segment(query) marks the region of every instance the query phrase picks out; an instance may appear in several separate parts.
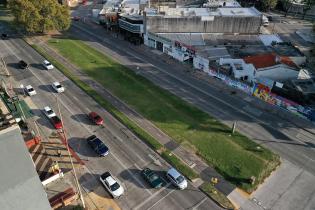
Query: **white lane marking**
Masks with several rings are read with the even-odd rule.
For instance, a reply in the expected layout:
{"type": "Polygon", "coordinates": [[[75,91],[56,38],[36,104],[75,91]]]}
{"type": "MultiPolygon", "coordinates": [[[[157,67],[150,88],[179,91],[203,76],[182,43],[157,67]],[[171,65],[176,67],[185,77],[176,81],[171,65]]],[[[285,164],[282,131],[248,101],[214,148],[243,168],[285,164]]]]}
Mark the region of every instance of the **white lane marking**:
{"type": "Polygon", "coordinates": [[[140,208],[144,205],[149,201],[155,197],[163,191],[167,189],[171,184],[170,182],[168,183],[163,187],[157,191],[141,203],[139,204],[135,207],[132,209],[136,209],[135,210],[140,208]]]}
{"type": "Polygon", "coordinates": [[[155,203],[149,208],[146,210],[149,210],[156,206],[157,205],[168,196],[175,191],[174,189],[169,192],[155,203]]]}
{"type": "Polygon", "coordinates": [[[123,164],[119,158],[115,155],[113,154],[115,153],[111,153],[111,154],[118,163],[123,167],[136,182],[141,186],[151,195],[152,195],[152,192],[147,189],[146,188],[138,178],[128,169],[126,165],[123,164]]]}
{"type": "MultiPolygon", "coordinates": [[[[133,179],[137,181],[139,185],[140,185],[151,195],[152,195],[152,191],[151,193],[148,189],[145,189],[145,186],[141,183],[137,177],[133,175],[131,171],[127,168],[127,166],[123,164],[121,160],[113,153],[111,153],[111,154],[118,163],[128,172],[133,179]]],[[[92,134],[92,133],[89,128],[82,123],[80,119],[79,119],[75,116],[76,119],[80,122],[81,126],[83,126],[88,132],[92,134]]],[[[29,68],[29,70],[39,81],[42,85],[44,85],[43,81],[38,77],[39,76],[33,73],[35,72],[31,71],[31,68],[29,68]]],[[[70,110],[68,106],[66,106],[62,100],[59,100],[60,103],[73,115],[75,114],[70,110]]],[[[13,53],[16,58],[21,59],[18,56],[13,53]]],[[[6,44],[6,46],[9,50],[10,49],[11,52],[13,52],[10,47],[9,49],[6,44]]],[[[54,93],[50,93],[53,94],[54,96],[54,93]]]]}
{"type": "Polygon", "coordinates": [[[204,203],[207,199],[207,197],[204,197],[203,200],[202,200],[191,209],[193,210],[197,210],[198,207],[204,203]]]}
{"type": "MultiPolygon", "coordinates": [[[[224,104],[229,107],[233,110],[237,112],[241,113],[251,118],[256,120],[256,121],[261,123],[273,129],[274,129],[272,126],[257,118],[252,115],[249,114],[242,110],[240,110],[236,108],[228,103],[217,97],[201,89],[182,79],[177,77],[176,76],[161,68],[152,64],[145,59],[143,58],[141,58],[132,53],[127,50],[125,51],[123,51],[129,55],[130,56],[139,59],[140,61],[148,63],[152,67],[154,67],[162,72],[166,74],[172,78],[177,80],[192,88],[197,90],[202,93],[224,104]]],[[[98,38],[98,39],[100,38],[96,35],[79,26],[75,25],[74,26],[78,28],[79,28],[79,30],[85,31],[93,36],[98,38]]],[[[299,141],[301,140],[294,139],[297,141],[304,144],[304,142],[299,141]]],[[[116,58],[112,58],[118,62],[121,62],[116,58]]],[[[102,46],[98,43],[95,44],[97,44],[102,48],[104,48],[104,46],[102,46]]],[[[104,39],[104,42],[108,43],[110,42],[104,39]]],[[[127,62],[131,63],[135,63],[133,62],[128,60],[127,62]]],[[[117,55],[121,57],[123,57],[119,55],[119,54],[117,55]]]]}
{"type": "Polygon", "coordinates": [[[135,163],[134,166],[139,170],[143,170],[135,163]]]}

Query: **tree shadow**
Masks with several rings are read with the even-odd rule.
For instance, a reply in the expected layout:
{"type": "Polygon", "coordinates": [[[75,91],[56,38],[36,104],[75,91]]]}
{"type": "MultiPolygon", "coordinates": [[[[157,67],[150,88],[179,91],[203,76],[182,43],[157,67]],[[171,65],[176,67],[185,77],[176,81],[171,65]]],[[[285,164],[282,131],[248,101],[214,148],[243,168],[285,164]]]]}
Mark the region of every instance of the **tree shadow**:
{"type": "MultiPolygon", "coordinates": [[[[283,144],[299,146],[309,148],[315,148],[315,144],[311,142],[303,141],[304,143],[305,144],[293,142],[286,142],[274,140],[257,139],[255,137],[255,140],[261,142],[262,145],[265,145],[270,143],[275,144],[275,143],[278,144],[283,144]]],[[[257,152],[262,152],[262,150],[255,148],[251,148],[253,149],[248,149],[246,150],[257,152]]]]}
{"type": "Polygon", "coordinates": [[[290,138],[286,135],[280,131],[276,128],[270,126],[263,123],[260,123],[260,127],[261,126],[271,134],[274,138],[287,141],[292,141],[294,140],[290,138]]]}

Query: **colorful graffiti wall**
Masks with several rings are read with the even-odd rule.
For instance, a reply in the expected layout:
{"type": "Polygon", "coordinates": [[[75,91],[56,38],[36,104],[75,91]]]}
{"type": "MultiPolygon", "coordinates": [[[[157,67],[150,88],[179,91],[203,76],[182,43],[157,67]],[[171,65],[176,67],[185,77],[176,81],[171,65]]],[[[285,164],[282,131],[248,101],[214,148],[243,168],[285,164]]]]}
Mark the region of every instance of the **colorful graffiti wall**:
{"type": "Polygon", "coordinates": [[[252,87],[246,84],[241,82],[242,81],[235,80],[217,71],[212,69],[207,70],[203,70],[209,74],[209,75],[217,78],[221,80],[226,84],[230,86],[241,90],[249,94],[259,98],[264,101],[270,104],[277,106],[293,113],[294,114],[306,119],[308,119],[315,122],[315,110],[309,107],[305,107],[295,102],[294,102],[270,92],[270,88],[269,87],[259,83],[254,84],[254,86],[252,87]]]}
{"type": "Polygon", "coordinates": [[[258,83],[254,85],[253,92],[252,94],[270,104],[277,106],[293,113],[301,117],[311,120],[311,121],[315,121],[315,110],[311,109],[312,108],[302,106],[295,102],[289,100],[283,97],[277,95],[273,93],[271,93],[269,87],[263,85],[258,83]]]}

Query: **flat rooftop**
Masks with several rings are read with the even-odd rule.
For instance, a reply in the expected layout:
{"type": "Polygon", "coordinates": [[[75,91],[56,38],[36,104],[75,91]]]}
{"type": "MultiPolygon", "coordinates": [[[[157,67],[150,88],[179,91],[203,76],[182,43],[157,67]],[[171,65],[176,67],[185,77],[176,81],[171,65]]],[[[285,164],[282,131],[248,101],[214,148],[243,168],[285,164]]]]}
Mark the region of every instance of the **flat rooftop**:
{"type": "Polygon", "coordinates": [[[224,7],[222,6],[226,7],[241,7],[241,6],[237,1],[233,0],[208,0],[207,3],[203,4],[207,7],[224,7]],[[225,6],[224,5],[225,3],[225,6]]]}
{"type": "Polygon", "coordinates": [[[299,79],[295,80],[291,80],[291,81],[295,86],[297,89],[298,90],[304,93],[305,94],[315,94],[315,84],[313,80],[311,79],[299,79]]]}
{"type": "Polygon", "coordinates": [[[178,41],[187,45],[192,46],[212,46],[225,45],[223,46],[235,45],[239,46],[243,45],[247,45],[262,46],[265,50],[266,48],[262,43],[258,35],[223,35],[219,34],[199,33],[156,33],[157,36],[163,37],[170,40],[171,41],[178,41]]]}
{"type": "Polygon", "coordinates": [[[122,13],[124,14],[119,14],[120,16],[125,18],[128,19],[136,21],[143,21],[143,16],[141,15],[134,15],[133,13],[133,15],[122,13]]]}
{"type": "MultiPolygon", "coordinates": [[[[259,17],[262,15],[258,10],[253,7],[247,8],[230,8],[224,7],[226,8],[218,8],[214,10],[209,8],[165,8],[162,12],[164,13],[158,14],[158,16],[173,17],[187,17],[196,16],[200,17],[219,16],[228,16],[237,17],[235,16],[242,17],[259,17]]],[[[155,16],[151,14],[147,16],[155,16]]]]}

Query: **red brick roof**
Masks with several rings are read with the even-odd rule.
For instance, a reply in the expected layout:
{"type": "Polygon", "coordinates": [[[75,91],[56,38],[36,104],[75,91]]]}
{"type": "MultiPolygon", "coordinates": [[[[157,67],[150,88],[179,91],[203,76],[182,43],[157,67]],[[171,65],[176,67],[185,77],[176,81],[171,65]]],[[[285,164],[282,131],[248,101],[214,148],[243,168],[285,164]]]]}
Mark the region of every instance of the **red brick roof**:
{"type": "Polygon", "coordinates": [[[246,63],[250,63],[254,65],[256,69],[268,67],[276,65],[280,63],[282,63],[292,67],[296,67],[296,65],[289,57],[283,56],[279,57],[279,61],[277,62],[276,63],[277,57],[277,55],[273,54],[264,54],[262,55],[248,56],[244,58],[244,60],[246,63]]]}

